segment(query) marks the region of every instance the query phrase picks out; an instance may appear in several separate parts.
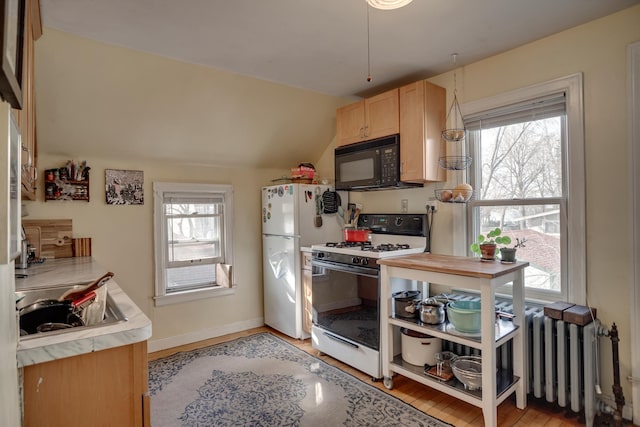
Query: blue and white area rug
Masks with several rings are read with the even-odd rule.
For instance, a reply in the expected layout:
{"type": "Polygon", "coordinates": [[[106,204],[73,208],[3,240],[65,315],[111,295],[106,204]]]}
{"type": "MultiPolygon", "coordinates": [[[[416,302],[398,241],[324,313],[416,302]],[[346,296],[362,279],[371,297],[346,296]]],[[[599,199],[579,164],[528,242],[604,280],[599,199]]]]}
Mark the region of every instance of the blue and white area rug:
{"type": "Polygon", "coordinates": [[[264,427],[285,426],[418,426],[438,427],[451,425],[434,418],[334,367],[269,333],[262,333],[149,362],[149,386],[151,397],[151,421],[153,427],[176,426],[260,426],[264,427]]]}

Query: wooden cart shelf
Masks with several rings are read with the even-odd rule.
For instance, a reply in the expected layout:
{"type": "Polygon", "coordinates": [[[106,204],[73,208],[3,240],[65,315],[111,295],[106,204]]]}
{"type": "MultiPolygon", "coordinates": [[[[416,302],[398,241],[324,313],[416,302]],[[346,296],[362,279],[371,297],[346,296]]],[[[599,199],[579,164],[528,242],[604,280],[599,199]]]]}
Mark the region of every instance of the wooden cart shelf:
{"type": "MultiPolygon", "coordinates": [[[[482,349],[482,342],[480,334],[476,336],[471,336],[471,334],[466,334],[451,332],[450,324],[447,322],[437,325],[432,325],[423,323],[416,319],[399,318],[392,316],[388,319],[390,324],[410,329],[436,337],[451,341],[455,340],[455,342],[477,349],[482,349]],[[456,337],[453,340],[452,336],[456,337]]],[[[512,339],[519,326],[508,320],[498,320],[496,323],[496,345],[499,346],[512,339]]]]}
{"type": "Polygon", "coordinates": [[[384,385],[388,388],[393,388],[393,373],[400,374],[471,404],[482,408],[486,426],[497,426],[497,406],[511,394],[516,393],[516,406],[521,409],[526,406],[526,387],[524,347],[526,339],[526,328],[521,327],[524,316],[524,270],[528,262],[517,262],[513,264],[489,263],[481,262],[476,258],[450,256],[422,253],[414,255],[384,259],[377,261],[381,266],[381,354],[384,385]],[[479,292],[481,300],[481,333],[477,336],[452,332],[448,324],[428,325],[414,319],[396,318],[392,312],[392,277],[426,283],[431,283],[479,292]],[[466,390],[456,378],[446,382],[425,374],[424,368],[406,363],[394,351],[394,334],[398,333],[399,328],[406,328],[481,350],[482,356],[482,388],[476,391],[466,390]],[[511,282],[513,286],[513,321],[496,320],[495,305],[495,293],[497,288],[511,282]],[[513,371],[496,370],[496,348],[512,340],[513,356],[513,371]]]}
{"type": "MultiPolygon", "coordinates": [[[[423,367],[410,364],[404,361],[400,355],[393,358],[391,364],[393,371],[407,377],[423,383],[433,388],[458,398],[468,403],[482,407],[482,390],[467,390],[462,383],[455,378],[449,381],[445,381],[437,379],[425,374],[423,367]]],[[[496,382],[497,388],[496,399],[496,403],[499,404],[511,394],[515,391],[515,387],[520,378],[513,375],[512,371],[500,369],[496,373],[496,382]]]]}

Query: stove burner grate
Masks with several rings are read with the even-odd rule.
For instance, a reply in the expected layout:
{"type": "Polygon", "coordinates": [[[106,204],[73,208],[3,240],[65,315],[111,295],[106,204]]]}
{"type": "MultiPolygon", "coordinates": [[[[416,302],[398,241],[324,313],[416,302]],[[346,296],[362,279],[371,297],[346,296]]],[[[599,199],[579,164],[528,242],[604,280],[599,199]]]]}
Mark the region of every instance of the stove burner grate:
{"type": "Polygon", "coordinates": [[[325,244],[327,247],[344,248],[349,248],[367,250],[366,248],[368,248],[372,247],[372,243],[370,242],[346,242],[342,241],[344,242],[329,242],[325,244]]]}
{"type": "Polygon", "coordinates": [[[394,244],[384,243],[379,245],[375,248],[379,251],[392,251],[399,250],[410,249],[410,245],[408,244],[394,244]]]}
{"type": "Polygon", "coordinates": [[[374,252],[387,252],[399,250],[403,250],[410,249],[410,244],[401,244],[383,243],[376,246],[373,246],[371,242],[328,242],[324,245],[327,247],[334,248],[338,248],[359,249],[363,251],[374,252]]]}

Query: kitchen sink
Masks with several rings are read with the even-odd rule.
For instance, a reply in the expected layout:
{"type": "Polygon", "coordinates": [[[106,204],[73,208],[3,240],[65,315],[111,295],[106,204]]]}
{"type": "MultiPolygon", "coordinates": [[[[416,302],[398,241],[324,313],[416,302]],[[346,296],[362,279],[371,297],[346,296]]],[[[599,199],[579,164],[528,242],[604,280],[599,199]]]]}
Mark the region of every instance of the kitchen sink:
{"type": "MultiPolygon", "coordinates": [[[[75,331],[103,327],[101,326],[111,325],[127,321],[128,319],[117,306],[107,289],[107,294],[104,318],[99,322],[91,325],[83,326],[79,326],[63,329],[58,329],[26,335],[21,331],[21,340],[36,338],[46,334],[47,336],[75,331]]],[[[18,310],[31,304],[43,300],[56,300],[68,290],[79,290],[85,288],[90,282],[77,284],[72,286],[63,286],[40,288],[18,291],[15,292],[16,296],[16,309],[18,310]]]]}

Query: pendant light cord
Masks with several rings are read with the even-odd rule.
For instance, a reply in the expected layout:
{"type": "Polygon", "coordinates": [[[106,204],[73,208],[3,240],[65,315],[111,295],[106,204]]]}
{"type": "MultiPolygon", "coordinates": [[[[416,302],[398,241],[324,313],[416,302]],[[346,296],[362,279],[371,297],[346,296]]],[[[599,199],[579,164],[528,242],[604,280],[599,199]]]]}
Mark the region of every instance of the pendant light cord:
{"type": "Polygon", "coordinates": [[[367,28],[367,82],[371,82],[372,80],[370,65],[370,31],[369,10],[369,4],[365,2],[366,6],[367,28]]]}

